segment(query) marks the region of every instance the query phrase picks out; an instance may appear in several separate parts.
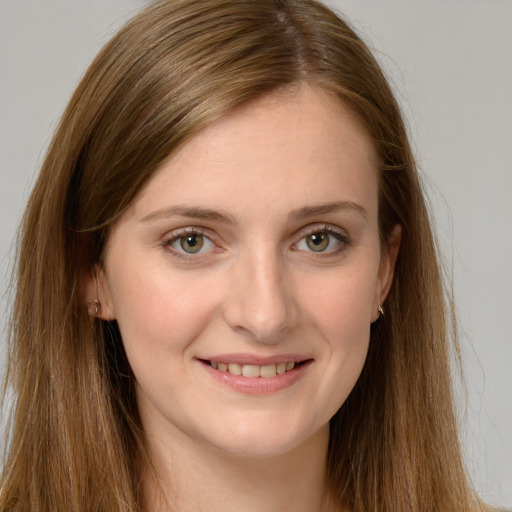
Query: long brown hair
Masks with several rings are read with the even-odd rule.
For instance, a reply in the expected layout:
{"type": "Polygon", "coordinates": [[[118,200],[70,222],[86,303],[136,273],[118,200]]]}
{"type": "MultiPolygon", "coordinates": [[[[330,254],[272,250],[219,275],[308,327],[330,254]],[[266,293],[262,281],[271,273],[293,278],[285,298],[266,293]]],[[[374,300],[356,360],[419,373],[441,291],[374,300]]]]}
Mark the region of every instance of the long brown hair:
{"type": "Polygon", "coordinates": [[[373,325],[367,362],[352,393],[331,421],[328,478],[333,500],[348,503],[355,512],[460,511],[476,509],[479,505],[467,482],[461,458],[452,403],[447,308],[435,245],[421,187],[400,111],[384,75],[365,44],[343,20],[315,0],[168,0],[153,4],[128,23],[106,46],[91,65],[67,107],[49,149],[23,218],[18,249],[16,298],[13,310],[7,380],[15,395],[11,435],[1,481],[0,509],[9,511],[124,512],[141,510],[140,464],[145,445],[133,392],[133,380],[116,323],[89,319],[84,301],[83,278],[101,263],[104,245],[112,226],[165,158],[214,120],[254,98],[300,82],[308,82],[340,100],[359,117],[373,141],[379,157],[379,221],[383,246],[394,225],[401,224],[403,233],[394,282],[386,303],[386,316],[373,325]]]}

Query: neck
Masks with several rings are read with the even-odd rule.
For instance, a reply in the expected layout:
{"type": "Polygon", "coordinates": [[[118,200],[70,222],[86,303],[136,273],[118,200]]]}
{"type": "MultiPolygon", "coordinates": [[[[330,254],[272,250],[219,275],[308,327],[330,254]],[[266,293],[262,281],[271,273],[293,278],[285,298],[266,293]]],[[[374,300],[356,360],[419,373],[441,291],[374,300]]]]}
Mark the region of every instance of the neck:
{"type": "Polygon", "coordinates": [[[297,512],[330,512],[334,510],[325,503],[325,479],[328,432],[327,427],[289,452],[269,458],[253,458],[223,453],[214,447],[205,445],[186,437],[179,439],[175,435],[171,441],[153,437],[149,439],[149,450],[151,454],[153,470],[146,471],[144,480],[145,510],[149,512],[205,512],[213,510],[254,512],[263,510],[273,512],[293,510],[297,512]]]}

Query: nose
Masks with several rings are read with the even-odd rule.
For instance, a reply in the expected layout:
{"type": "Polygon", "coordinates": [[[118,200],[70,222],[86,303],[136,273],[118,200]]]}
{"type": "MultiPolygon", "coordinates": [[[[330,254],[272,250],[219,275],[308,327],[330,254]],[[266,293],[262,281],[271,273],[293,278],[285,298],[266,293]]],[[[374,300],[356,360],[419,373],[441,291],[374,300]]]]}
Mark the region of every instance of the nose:
{"type": "Polygon", "coordinates": [[[230,328],[261,343],[276,344],[296,325],[298,318],[298,310],[292,284],[287,278],[285,271],[277,256],[267,255],[256,255],[251,258],[241,261],[233,271],[229,280],[229,298],[224,305],[224,317],[230,328]]]}

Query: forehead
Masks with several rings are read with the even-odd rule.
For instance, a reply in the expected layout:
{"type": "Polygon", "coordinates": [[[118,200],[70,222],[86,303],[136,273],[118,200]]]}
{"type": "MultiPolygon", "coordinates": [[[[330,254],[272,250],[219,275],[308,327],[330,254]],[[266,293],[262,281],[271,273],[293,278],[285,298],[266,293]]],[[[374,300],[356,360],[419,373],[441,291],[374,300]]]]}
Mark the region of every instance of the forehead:
{"type": "Polygon", "coordinates": [[[179,203],[190,203],[215,208],[231,206],[240,215],[261,205],[262,215],[267,214],[270,204],[273,211],[299,208],[308,204],[346,200],[364,203],[370,214],[376,213],[377,183],[377,166],[372,144],[360,122],[339,100],[311,86],[303,85],[299,88],[285,91],[259,98],[216,121],[194,137],[165,161],[141,191],[132,205],[132,211],[138,219],[147,214],[149,210],[179,203]]]}

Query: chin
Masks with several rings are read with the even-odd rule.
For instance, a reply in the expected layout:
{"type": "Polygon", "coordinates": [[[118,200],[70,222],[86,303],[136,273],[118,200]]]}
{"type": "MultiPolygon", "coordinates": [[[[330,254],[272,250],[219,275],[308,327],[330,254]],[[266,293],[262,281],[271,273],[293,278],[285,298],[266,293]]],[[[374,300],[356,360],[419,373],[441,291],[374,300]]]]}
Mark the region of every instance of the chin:
{"type": "Polygon", "coordinates": [[[312,441],[316,443],[324,437],[327,442],[329,429],[327,425],[316,431],[291,431],[289,426],[280,426],[267,423],[265,428],[254,424],[250,425],[244,424],[235,429],[224,430],[221,435],[210,438],[210,444],[220,451],[230,456],[257,459],[278,457],[292,452],[296,449],[312,441]]]}

